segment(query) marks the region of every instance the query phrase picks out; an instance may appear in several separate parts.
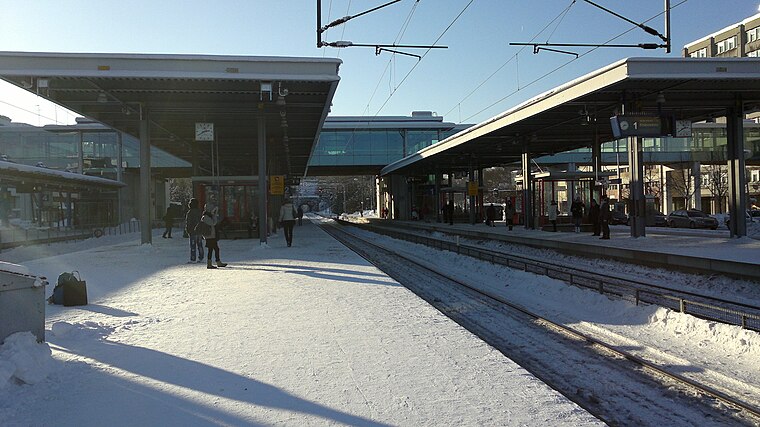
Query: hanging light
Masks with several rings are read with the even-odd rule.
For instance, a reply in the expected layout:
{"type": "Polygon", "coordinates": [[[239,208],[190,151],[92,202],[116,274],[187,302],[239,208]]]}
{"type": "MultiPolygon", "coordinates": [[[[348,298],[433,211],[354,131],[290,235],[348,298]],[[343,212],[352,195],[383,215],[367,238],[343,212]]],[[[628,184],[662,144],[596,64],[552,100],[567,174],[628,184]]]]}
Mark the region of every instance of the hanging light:
{"type": "Polygon", "coordinates": [[[101,91],[98,95],[97,100],[98,103],[104,103],[108,102],[108,98],[105,92],[101,91]]]}

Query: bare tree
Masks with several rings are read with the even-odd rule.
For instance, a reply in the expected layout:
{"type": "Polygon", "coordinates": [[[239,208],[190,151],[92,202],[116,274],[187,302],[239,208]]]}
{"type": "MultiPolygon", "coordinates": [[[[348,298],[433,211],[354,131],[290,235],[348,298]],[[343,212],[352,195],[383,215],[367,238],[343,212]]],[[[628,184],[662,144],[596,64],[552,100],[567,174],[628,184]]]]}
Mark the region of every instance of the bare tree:
{"type": "Polygon", "coordinates": [[[687,166],[681,169],[675,169],[669,173],[668,186],[672,191],[672,194],[685,198],[685,208],[690,209],[692,208],[692,199],[696,190],[694,183],[693,171],[689,164],[687,166]]]}
{"type": "Polygon", "coordinates": [[[644,193],[652,196],[662,204],[662,178],[660,175],[660,165],[644,165],[644,193]]]}
{"type": "Polygon", "coordinates": [[[728,193],[728,173],[726,165],[716,164],[706,165],[706,169],[705,173],[707,186],[716,201],[717,213],[723,213],[724,202],[723,202],[728,193]]]}

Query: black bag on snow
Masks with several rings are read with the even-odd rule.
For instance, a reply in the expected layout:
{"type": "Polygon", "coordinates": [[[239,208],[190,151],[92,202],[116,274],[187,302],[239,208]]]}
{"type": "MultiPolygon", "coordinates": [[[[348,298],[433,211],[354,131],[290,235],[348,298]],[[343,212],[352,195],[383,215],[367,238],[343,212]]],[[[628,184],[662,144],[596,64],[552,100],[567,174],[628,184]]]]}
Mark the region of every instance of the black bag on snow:
{"type": "Polygon", "coordinates": [[[78,271],[73,272],[64,272],[59,275],[57,282],[52,295],[48,299],[49,304],[61,304],[65,306],[69,306],[88,305],[86,283],[80,279],[78,271]]]}

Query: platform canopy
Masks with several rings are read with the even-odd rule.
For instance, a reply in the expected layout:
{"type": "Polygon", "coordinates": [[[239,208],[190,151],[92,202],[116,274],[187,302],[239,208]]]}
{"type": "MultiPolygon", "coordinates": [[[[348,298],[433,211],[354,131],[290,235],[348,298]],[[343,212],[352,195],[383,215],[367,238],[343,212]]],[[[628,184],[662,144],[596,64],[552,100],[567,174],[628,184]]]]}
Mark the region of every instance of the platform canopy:
{"type": "Polygon", "coordinates": [[[609,117],[623,113],[621,106],[627,104],[627,114],[635,113],[656,116],[660,112],[679,120],[700,121],[725,115],[727,108],[735,108],[737,100],[741,100],[744,110],[748,112],[760,110],[760,58],[627,58],[548,91],[515,107],[383,168],[381,174],[420,174],[431,173],[437,165],[441,171],[467,170],[470,161],[477,167],[489,167],[519,162],[523,152],[528,151],[532,157],[554,154],[584,147],[590,147],[597,138],[603,142],[614,140],[609,117]]]}
{"type": "MultiPolygon", "coordinates": [[[[340,59],[273,57],[141,54],[101,54],[0,52],[0,78],[122,132],[139,137],[140,114],[147,113],[150,125],[151,144],[169,153],[192,163],[194,158],[196,123],[213,123],[218,149],[220,171],[221,175],[250,175],[255,171],[257,163],[257,116],[263,112],[266,118],[267,157],[277,162],[278,173],[300,176],[305,172],[308,159],[333,98],[338,82],[340,59]]],[[[211,142],[198,142],[196,156],[200,174],[210,174],[212,167],[211,142]]]]}

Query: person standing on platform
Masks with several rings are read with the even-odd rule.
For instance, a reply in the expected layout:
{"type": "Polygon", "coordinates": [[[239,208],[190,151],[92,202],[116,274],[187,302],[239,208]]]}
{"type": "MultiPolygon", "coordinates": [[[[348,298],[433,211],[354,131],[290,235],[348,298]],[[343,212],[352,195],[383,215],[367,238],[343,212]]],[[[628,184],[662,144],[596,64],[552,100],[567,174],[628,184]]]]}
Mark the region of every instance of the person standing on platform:
{"type": "Polygon", "coordinates": [[[295,224],[295,219],[297,216],[297,212],[290,200],[286,198],[283,203],[280,209],[279,220],[282,226],[286,240],[287,246],[291,247],[292,243],[293,233],[293,228],[295,224]]]}
{"type": "Polygon", "coordinates": [[[553,228],[552,232],[557,232],[557,223],[558,209],[558,205],[556,201],[552,200],[549,206],[548,211],[548,218],[553,228]]]}
{"type": "Polygon", "coordinates": [[[513,221],[515,213],[515,209],[512,203],[511,199],[507,199],[506,204],[505,210],[506,224],[510,232],[513,228],[513,221]]]}
{"type": "Polygon", "coordinates": [[[611,214],[608,197],[605,194],[601,199],[600,211],[599,218],[601,225],[602,233],[602,237],[599,239],[610,239],[610,233],[609,222],[611,218],[611,214]]]}
{"type": "Polygon", "coordinates": [[[163,219],[165,223],[165,230],[162,236],[164,238],[172,238],[171,233],[172,233],[173,223],[173,213],[171,209],[172,208],[167,208],[167,210],[163,218],[163,219]]]}
{"type": "Polygon", "coordinates": [[[197,252],[197,262],[202,262],[204,255],[203,245],[201,233],[197,228],[201,218],[201,213],[198,200],[194,198],[191,198],[188,205],[188,210],[185,217],[185,230],[189,237],[190,249],[190,262],[192,263],[196,262],[196,250],[197,252]]]}
{"type": "Polygon", "coordinates": [[[447,209],[449,225],[453,225],[454,207],[454,203],[452,198],[448,202],[447,209]]]}
{"type": "Polygon", "coordinates": [[[589,210],[589,220],[591,223],[593,232],[592,236],[600,236],[601,227],[600,226],[600,218],[599,220],[600,212],[600,207],[598,203],[592,197],[589,210]]]}
{"type": "Polygon", "coordinates": [[[297,209],[297,211],[298,225],[301,226],[302,224],[302,219],[304,215],[304,213],[302,207],[299,205],[297,209]]]}
{"type": "Polygon", "coordinates": [[[496,213],[495,208],[493,204],[489,204],[489,205],[486,209],[486,217],[485,224],[488,226],[495,227],[494,221],[495,219],[496,213]]]}
{"type": "Polygon", "coordinates": [[[581,201],[580,196],[576,196],[571,206],[571,212],[574,225],[574,232],[579,233],[581,229],[581,224],[584,211],[584,206],[581,201]]]}
{"type": "Polygon", "coordinates": [[[220,259],[220,250],[218,244],[218,240],[216,231],[216,227],[219,222],[218,213],[218,208],[211,203],[206,203],[203,214],[201,217],[201,221],[204,225],[202,234],[206,242],[207,254],[207,269],[214,269],[227,266],[227,263],[222,262],[220,259]],[[212,255],[215,255],[216,265],[215,267],[212,263],[212,255]]]}

